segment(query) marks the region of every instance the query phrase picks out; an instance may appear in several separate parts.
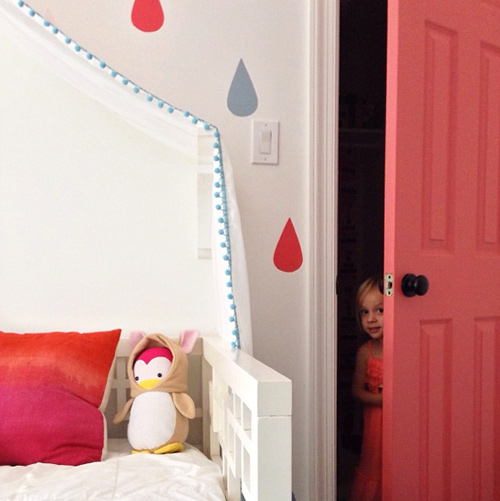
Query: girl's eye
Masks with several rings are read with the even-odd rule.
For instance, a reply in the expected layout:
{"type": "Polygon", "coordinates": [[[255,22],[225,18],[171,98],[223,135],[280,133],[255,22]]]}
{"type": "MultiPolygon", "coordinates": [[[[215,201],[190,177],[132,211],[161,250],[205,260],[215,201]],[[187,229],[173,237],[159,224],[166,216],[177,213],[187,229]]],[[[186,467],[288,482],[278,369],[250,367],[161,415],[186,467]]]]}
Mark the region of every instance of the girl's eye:
{"type": "Polygon", "coordinates": [[[383,313],[384,311],[384,309],[382,308],[378,308],[378,313],[383,313]]]}
{"type": "Polygon", "coordinates": [[[368,314],[368,310],[364,309],[360,311],[360,315],[364,315],[368,314]]]}

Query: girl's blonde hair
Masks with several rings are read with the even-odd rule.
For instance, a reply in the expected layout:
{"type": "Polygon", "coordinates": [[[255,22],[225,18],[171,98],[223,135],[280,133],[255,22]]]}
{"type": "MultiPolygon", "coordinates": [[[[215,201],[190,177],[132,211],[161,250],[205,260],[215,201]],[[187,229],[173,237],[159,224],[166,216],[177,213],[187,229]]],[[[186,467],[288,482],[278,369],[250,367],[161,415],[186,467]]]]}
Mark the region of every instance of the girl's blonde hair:
{"type": "Polygon", "coordinates": [[[359,329],[361,329],[361,321],[360,316],[361,308],[361,304],[367,293],[376,287],[383,295],[383,280],[381,276],[375,276],[367,279],[359,286],[356,297],[356,317],[359,329]]]}

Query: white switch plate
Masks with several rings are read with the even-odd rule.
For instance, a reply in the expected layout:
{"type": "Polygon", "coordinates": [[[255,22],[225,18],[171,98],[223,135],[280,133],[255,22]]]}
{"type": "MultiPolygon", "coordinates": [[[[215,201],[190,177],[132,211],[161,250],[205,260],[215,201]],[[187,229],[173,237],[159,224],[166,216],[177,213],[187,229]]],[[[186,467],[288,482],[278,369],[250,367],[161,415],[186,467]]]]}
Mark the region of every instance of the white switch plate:
{"type": "Polygon", "coordinates": [[[252,164],[278,164],[279,143],[279,121],[260,121],[252,120],[252,164]]]}

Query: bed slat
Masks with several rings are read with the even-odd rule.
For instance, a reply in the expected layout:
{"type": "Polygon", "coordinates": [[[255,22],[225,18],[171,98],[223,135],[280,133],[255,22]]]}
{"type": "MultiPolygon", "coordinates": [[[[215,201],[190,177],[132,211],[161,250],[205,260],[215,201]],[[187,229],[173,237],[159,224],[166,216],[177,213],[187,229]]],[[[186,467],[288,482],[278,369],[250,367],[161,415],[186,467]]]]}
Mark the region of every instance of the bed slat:
{"type": "Polygon", "coordinates": [[[210,392],[211,404],[206,410],[212,427],[208,443],[204,442],[205,452],[214,451],[213,434],[217,436],[224,472],[228,501],[240,501],[242,493],[247,501],[264,500],[291,501],[291,428],[292,390],[291,381],[240,350],[229,348],[221,338],[204,338],[203,352],[204,362],[210,367],[203,371],[204,377],[210,377],[211,388],[210,392]]]}

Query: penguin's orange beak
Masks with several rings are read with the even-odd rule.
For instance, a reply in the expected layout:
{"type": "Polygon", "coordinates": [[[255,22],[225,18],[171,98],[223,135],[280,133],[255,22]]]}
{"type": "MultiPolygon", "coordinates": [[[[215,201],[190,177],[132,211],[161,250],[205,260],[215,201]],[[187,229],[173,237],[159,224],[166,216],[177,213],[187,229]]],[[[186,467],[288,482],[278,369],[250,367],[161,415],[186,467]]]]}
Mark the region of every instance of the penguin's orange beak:
{"type": "Polygon", "coordinates": [[[144,389],[150,389],[156,386],[161,380],[157,378],[153,378],[151,379],[147,379],[137,383],[138,385],[139,386],[144,389]]]}

